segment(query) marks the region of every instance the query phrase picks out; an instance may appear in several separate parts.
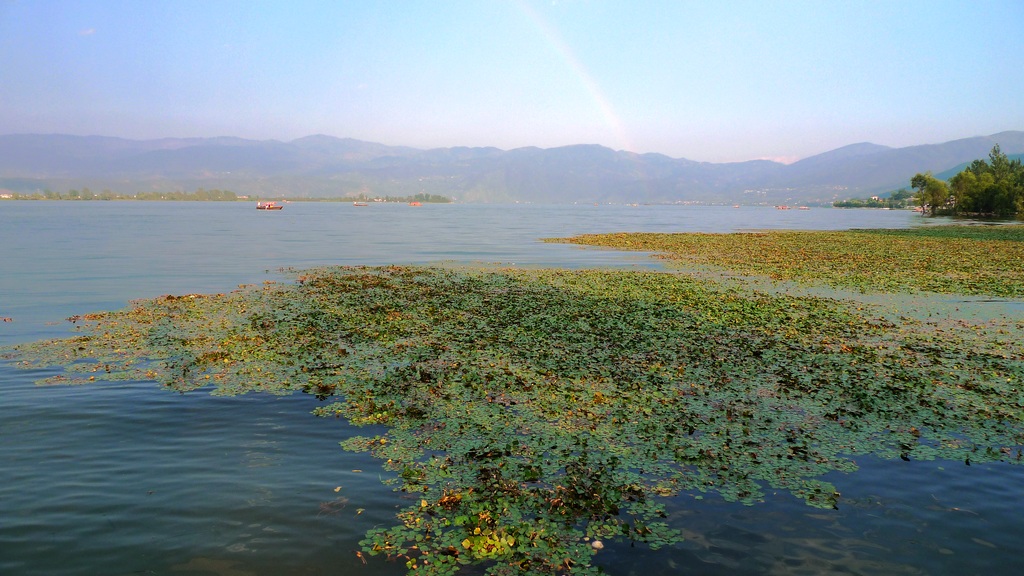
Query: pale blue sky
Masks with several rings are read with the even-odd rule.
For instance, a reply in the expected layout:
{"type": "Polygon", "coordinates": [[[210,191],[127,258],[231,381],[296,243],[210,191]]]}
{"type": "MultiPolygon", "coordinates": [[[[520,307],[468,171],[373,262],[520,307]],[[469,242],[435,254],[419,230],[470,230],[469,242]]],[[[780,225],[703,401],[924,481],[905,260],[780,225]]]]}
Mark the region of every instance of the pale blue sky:
{"type": "Polygon", "coordinates": [[[421,148],[454,146],[549,147],[580,143],[715,162],[758,158],[797,159],[860,141],[903,147],[1024,128],[1024,1],[653,1],[568,0],[360,1],[95,1],[0,0],[0,133],[47,133],[94,134],[134,138],[218,136],[287,140],[318,133],[421,148]]]}

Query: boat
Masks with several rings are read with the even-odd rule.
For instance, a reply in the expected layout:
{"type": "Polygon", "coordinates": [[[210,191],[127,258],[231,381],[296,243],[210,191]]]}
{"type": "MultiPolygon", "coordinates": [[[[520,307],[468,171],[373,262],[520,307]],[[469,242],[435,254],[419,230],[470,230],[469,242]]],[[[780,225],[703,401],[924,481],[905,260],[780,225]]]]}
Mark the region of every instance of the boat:
{"type": "Polygon", "coordinates": [[[418,201],[414,201],[407,204],[410,206],[422,206],[422,203],[418,201]]]}
{"type": "Polygon", "coordinates": [[[357,202],[353,202],[353,206],[358,207],[363,207],[368,206],[368,203],[366,202],[355,201],[357,202]]]}
{"type": "Polygon", "coordinates": [[[278,204],[275,202],[257,202],[257,210],[282,210],[283,206],[278,204]]]}

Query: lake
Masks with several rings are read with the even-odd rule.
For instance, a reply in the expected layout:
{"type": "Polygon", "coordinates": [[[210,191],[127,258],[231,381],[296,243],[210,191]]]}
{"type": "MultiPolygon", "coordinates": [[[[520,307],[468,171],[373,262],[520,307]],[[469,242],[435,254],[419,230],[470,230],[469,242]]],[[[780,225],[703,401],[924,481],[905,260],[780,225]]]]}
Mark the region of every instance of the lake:
{"type": "MultiPolygon", "coordinates": [[[[0,365],[0,575],[182,574],[236,576],[274,574],[405,574],[405,563],[355,555],[367,529],[394,524],[394,513],[409,502],[381,482],[385,473],[369,455],[344,452],[337,443],[367,430],[310,415],[318,401],[306,395],[216,397],[205,392],[171,393],[152,382],[116,382],[74,387],[39,387],[33,383],[56,370],[22,370],[0,365]]],[[[67,202],[4,202],[0,202],[0,316],[0,346],[71,334],[70,315],[124,307],[130,300],[167,294],[226,292],[241,284],[283,279],[278,268],[341,264],[410,264],[449,263],[518,266],[657,268],[660,263],[642,254],[542,243],[539,238],[603,232],[678,231],[724,232],[757,229],[837,229],[937,224],[912,212],[823,209],[781,211],[768,207],[465,205],[353,205],[338,203],[290,203],[280,212],[258,212],[249,203],[67,202]]],[[[933,461],[883,461],[863,457],[855,474],[828,476],[843,493],[838,511],[813,509],[789,494],[769,494],[764,504],[751,507],[683,496],[669,501],[670,523],[685,532],[685,542],[656,552],[611,542],[594,560],[610,574],[1015,574],[1024,521],[1017,498],[1024,486],[1024,471],[1020,466],[933,461]]]]}

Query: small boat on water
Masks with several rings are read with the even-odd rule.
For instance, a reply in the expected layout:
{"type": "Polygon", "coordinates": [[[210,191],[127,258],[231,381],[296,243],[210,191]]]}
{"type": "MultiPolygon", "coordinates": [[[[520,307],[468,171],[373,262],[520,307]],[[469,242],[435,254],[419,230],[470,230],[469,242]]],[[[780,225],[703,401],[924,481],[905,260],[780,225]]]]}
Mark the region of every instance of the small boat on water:
{"type": "Polygon", "coordinates": [[[418,201],[414,201],[407,204],[410,206],[422,206],[422,203],[418,201]]]}
{"type": "Polygon", "coordinates": [[[257,202],[257,210],[282,210],[283,206],[278,204],[275,202],[257,202]]]}
{"type": "Polygon", "coordinates": [[[355,201],[357,202],[353,202],[353,206],[358,207],[363,207],[368,206],[368,203],[366,202],[355,201]]]}

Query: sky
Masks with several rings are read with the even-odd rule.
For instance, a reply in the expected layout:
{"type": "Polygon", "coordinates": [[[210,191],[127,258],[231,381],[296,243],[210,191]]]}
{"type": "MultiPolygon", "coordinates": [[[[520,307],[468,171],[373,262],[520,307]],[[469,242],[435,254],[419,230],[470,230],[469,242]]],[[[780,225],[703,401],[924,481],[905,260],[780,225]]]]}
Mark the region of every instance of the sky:
{"type": "Polygon", "coordinates": [[[764,158],[788,162],[862,141],[902,148],[1024,128],[1024,0],[753,1],[623,0],[240,1],[236,0],[0,0],[0,134],[56,133],[141,139],[226,136],[287,141],[316,133],[411,147],[493,146],[503,149],[589,144],[708,162],[729,162],[764,158]]]}

